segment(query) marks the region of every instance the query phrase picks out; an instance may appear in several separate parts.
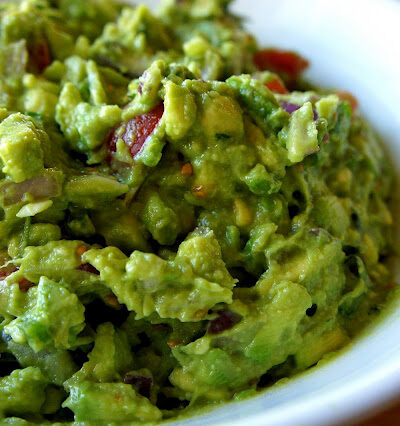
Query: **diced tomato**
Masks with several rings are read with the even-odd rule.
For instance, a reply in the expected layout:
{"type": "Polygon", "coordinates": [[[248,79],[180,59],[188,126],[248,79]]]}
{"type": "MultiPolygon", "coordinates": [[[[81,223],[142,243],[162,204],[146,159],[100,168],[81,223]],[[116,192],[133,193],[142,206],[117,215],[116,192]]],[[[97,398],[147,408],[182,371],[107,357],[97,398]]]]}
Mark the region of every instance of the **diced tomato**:
{"type": "Polygon", "coordinates": [[[20,290],[26,292],[31,288],[37,285],[31,282],[25,278],[22,278],[18,283],[20,290]]]}
{"type": "Polygon", "coordinates": [[[158,124],[163,114],[164,110],[163,103],[160,103],[151,111],[133,118],[126,122],[120,124],[112,131],[108,139],[107,146],[108,144],[108,150],[110,154],[115,154],[116,150],[116,144],[119,138],[121,137],[129,148],[133,158],[140,152],[146,140],[152,133],[158,124]],[[121,135],[121,127],[124,126],[124,130],[121,135]]]}
{"type": "Polygon", "coordinates": [[[208,333],[213,334],[218,334],[226,330],[230,329],[239,322],[241,321],[242,317],[240,314],[234,312],[226,311],[217,312],[219,316],[209,322],[208,333]]]}
{"type": "Polygon", "coordinates": [[[98,275],[100,275],[100,272],[94,267],[90,264],[89,263],[86,263],[82,264],[75,269],[83,271],[90,273],[98,275]]]}
{"type": "Polygon", "coordinates": [[[28,48],[29,52],[29,55],[31,62],[38,72],[41,73],[51,64],[51,56],[48,44],[44,37],[39,41],[34,41],[30,44],[28,48]]]}
{"type": "Polygon", "coordinates": [[[253,61],[260,70],[269,70],[281,73],[285,73],[289,78],[296,79],[300,74],[303,71],[309,66],[309,62],[297,54],[292,52],[274,49],[265,49],[257,52],[253,57],[253,61]]]}
{"type": "MultiPolygon", "coordinates": [[[[0,267],[0,279],[8,277],[10,275],[15,272],[19,270],[20,269],[11,263],[0,267]]],[[[27,292],[30,288],[35,286],[36,284],[30,281],[24,277],[18,281],[18,284],[21,291],[27,292]]]]}
{"type": "Polygon", "coordinates": [[[277,78],[265,84],[265,86],[273,92],[275,93],[282,94],[286,94],[290,92],[286,89],[286,88],[282,82],[279,78],[277,78]]]}
{"type": "Polygon", "coordinates": [[[11,264],[10,264],[6,266],[2,266],[0,269],[0,278],[5,278],[7,277],[18,270],[18,268],[11,264]]]}
{"type": "Polygon", "coordinates": [[[153,386],[153,379],[150,377],[146,377],[130,372],[125,374],[123,381],[125,384],[129,384],[141,395],[149,399],[151,395],[152,384],[153,386]]]}
{"type": "Polygon", "coordinates": [[[338,95],[339,99],[343,101],[347,101],[349,103],[352,110],[354,113],[358,108],[358,102],[356,98],[350,92],[342,91],[337,91],[336,94],[338,95]]]}

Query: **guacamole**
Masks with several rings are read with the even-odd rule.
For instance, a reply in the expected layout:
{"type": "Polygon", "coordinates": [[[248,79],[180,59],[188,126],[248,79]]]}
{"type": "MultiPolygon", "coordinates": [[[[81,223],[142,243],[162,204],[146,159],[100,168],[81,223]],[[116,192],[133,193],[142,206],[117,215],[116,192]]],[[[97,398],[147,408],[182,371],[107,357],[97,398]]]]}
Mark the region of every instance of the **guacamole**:
{"type": "Polygon", "coordinates": [[[82,424],[155,423],[256,393],[270,384],[313,366],[326,354],[341,348],[381,309],[390,287],[390,274],[383,261],[392,253],[392,217],[387,204],[392,192],[392,170],[376,135],[360,116],[355,99],[349,94],[312,88],[301,76],[309,62],[293,52],[259,47],[254,37],[243,29],[240,19],[227,11],[229,0],[166,0],[156,15],[143,6],[129,7],[110,0],[27,0],[0,4],[0,417],[5,424],[42,424],[74,421],[82,424]]]}

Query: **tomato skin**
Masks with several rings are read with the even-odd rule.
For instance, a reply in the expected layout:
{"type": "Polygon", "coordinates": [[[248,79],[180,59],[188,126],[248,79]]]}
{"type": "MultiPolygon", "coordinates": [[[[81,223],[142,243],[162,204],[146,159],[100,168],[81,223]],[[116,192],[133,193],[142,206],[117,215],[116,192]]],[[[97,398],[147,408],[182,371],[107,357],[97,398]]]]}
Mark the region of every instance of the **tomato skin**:
{"type": "Polygon", "coordinates": [[[253,60],[254,64],[261,70],[269,70],[286,74],[290,79],[295,79],[309,66],[309,62],[296,53],[275,49],[264,49],[259,51],[254,55],[253,60]]]}
{"type": "MultiPolygon", "coordinates": [[[[12,264],[7,264],[9,265],[4,265],[0,267],[0,279],[4,279],[8,277],[10,275],[19,270],[19,268],[12,264]]],[[[26,292],[31,288],[37,285],[24,277],[17,282],[20,290],[24,292],[26,292]]]]}
{"type": "Polygon", "coordinates": [[[28,47],[29,55],[31,62],[38,72],[41,73],[51,64],[51,56],[48,44],[44,37],[39,41],[33,41],[28,47]]]}
{"type": "Polygon", "coordinates": [[[7,265],[9,266],[4,266],[0,267],[0,278],[5,278],[12,274],[12,273],[17,271],[20,268],[18,268],[13,265],[7,265]]]}
{"type": "Polygon", "coordinates": [[[286,89],[286,88],[282,82],[279,78],[277,78],[265,84],[266,87],[270,90],[275,93],[282,94],[286,94],[290,92],[286,89]]]}
{"type": "Polygon", "coordinates": [[[357,111],[358,109],[358,101],[354,95],[349,92],[345,91],[337,91],[336,94],[338,95],[339,99],[343,101],[347,101],[350,105],[351,109],[353,113],[357,111]]]}
{"type": "Polygon", "coordinates": [[[90,264],[88,263],[84,263],[80,265],[75,269],[82,271],[83,271],[97,275],[100,275],[100,272],[94,267],[90,264]]]}
{"type": "Polygon", "coordinates": [[[163,114],[164,110],[163,102],[161,103],[152,110],[139,116],[134,117],[126,122],[120,123],[111,133],[107,142],[107,147],[108,151],[111,156],[116,153],[116,145],[119,138],[122,138],[125,143],[129,148],[132,158],[134,158],[141,150],[148,137],[151,135],[158,124],[163,114]],[[124,129],[121,135],[121,128],[123,125],[124,129]]]}
{"type": "Polygon", "coordinates": [[[22,278],[19,282],[18,280],[19,289],[24,292],[26,292],[31,288],[36,286],[36,284],[30,281],[25,278],[22,278]]]}
{"type": "Polygon", "coordinates": [[[208,327],[208,334],[218,334],[226,330],[230,329],[239,322],[241,321],[242,317],[240,314],[234,312],[225,311],[218,312],[218,317],[210,321],[208,327]]]}

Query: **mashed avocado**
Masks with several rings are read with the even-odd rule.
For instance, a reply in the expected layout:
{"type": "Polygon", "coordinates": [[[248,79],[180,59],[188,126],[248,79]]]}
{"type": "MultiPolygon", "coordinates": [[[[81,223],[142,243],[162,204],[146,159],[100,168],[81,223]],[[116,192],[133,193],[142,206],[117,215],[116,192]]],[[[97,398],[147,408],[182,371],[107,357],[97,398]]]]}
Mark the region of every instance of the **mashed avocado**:
{"type": "Polygon", "coordinates": [[[389,288],[390,274],[382,261],[391,253],[392,218],[387,204],[392,191],[392,172],[376,135],[360,117],[353,97],[337,92],[312,89],[300,77],[308,62],[293,52],[259,48],[254,38],[242,28],[240,20],[227,11],[227,0],[167,0],[156,16],[144,6],[130,7],[108,0],[26,0],[0,4],[0,416],[6,424],[77,422],[81,424],[154,423],[224,401],[237,399],[316,364],[325,354],[341,348],[381,307],[389,288]]]}

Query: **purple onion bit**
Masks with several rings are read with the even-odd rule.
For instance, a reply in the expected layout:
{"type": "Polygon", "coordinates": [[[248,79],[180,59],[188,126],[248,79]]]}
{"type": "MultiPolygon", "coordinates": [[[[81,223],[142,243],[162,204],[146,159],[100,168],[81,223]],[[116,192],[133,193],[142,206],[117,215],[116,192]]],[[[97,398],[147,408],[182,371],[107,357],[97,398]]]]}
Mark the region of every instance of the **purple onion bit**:
{"type": "Polygon", "coordinates": [[[280,102],[280,103],[283,109],[290,114],[292,114],[292,113],[300,108],[300,106],[289,102],[283,101],[280,102]]]}
{"type": "Polygon", "coordinates": [[[152,377],[147,377],[132,373],[127,372],[124,377],[122,381],[126,384],[131,384],[135,391],[139,394],[147,398],[150,398],[153,381],[152,377]]]}
{"type": "MultiPolygon", "coordinates": [[[[284,101],[280,101],[281,106],[284,110],[290,114],[299,109],[300,107],[299,105],[284,101]]],[[[316,121],[319,117],[319,116],[315,109],[313,107],[313,120],[316,121]]]]}
{"type": "Polygon", "coordinates": [[[235,325],[241,321],[242,317],[241,315],[233,312],[227,311],[218,311],[218,317],[210,321],[208,328],[208,333],[213,334],[218,334],[226,330],[231,329],[235,325]]]}

